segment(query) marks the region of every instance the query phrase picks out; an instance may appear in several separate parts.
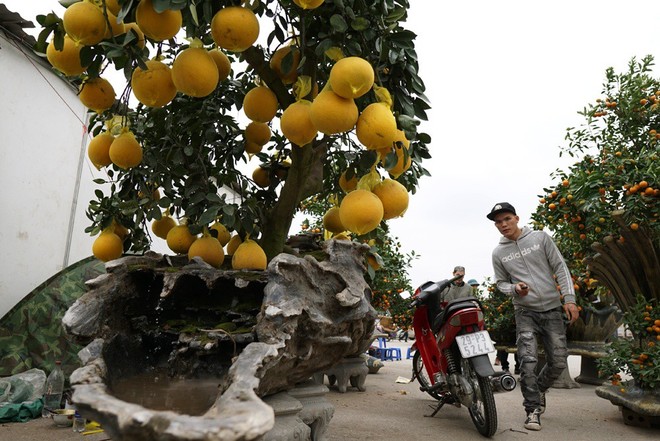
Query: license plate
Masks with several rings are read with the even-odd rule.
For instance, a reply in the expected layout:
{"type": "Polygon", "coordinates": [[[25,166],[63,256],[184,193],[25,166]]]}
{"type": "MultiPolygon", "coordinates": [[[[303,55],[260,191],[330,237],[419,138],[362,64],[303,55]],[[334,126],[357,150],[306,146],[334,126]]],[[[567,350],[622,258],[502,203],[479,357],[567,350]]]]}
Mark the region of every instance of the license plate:
{"type": "Polygon", "coordinates": [[[494,352],[496,352],[489,335],[487,331],[478,331],[478,332],[456,336],[457,343],[462,356],[465,358],[469,358],[494,352]]]}

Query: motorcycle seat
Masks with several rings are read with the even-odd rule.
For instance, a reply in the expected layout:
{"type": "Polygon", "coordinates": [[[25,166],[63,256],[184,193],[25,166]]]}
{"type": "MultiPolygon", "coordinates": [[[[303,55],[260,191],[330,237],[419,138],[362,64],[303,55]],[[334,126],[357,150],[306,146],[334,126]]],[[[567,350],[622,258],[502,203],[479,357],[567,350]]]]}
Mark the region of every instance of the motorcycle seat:
{"type": "Polygon", "coordinates": [[[446,318],[451,316],[455,311],[462,309],[468,308],[479,307],[479,303],[477,299],[473,297],[464,297],[462,298],[455,299],[447,303],[446,307],[436,316],[433,322],[432,327],[434,334],[437,334],[442,326],[446,318]]]}

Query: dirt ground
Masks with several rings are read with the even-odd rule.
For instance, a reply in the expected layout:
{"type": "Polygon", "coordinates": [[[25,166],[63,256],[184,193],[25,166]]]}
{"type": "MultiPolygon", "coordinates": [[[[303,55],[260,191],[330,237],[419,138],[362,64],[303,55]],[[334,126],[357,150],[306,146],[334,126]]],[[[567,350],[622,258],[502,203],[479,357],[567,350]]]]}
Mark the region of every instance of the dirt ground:
{"type": "MultiPolygon", "coordinates": [[[[387,361],[378,373],[368,375],[365,392],[349,387],[345,393],[340,393],[335,386],[329,386],[330,390],[326,397],[336,408],[325,437],[325,441],[337,441],[354,440],[358,441],[445,440],[475,440],[481,438],[473,424],[466,409],[446,405],[433,417],[426,417],[434,411],[431,406],[435,401],[425,393],[421,392],[417,383],[397,384],[397,378],[410,379],[411,360],[405,358],[407,348],[412,343],[390,342],[390,346],[402,347],[403,361],[387,361]]],[[[548,407],[546,412],[541,418],[542,428],[540,432],[527,431],[523,426],[524,416],[521,393],[518,387],[510,392],[499,392],[495,394],[498,416],[498,430],[493,439],[497,440],[572,441],[611,440],[644,441],[659,438],[660,430],[626,425],[618,407],[595,394],[596,386],[583,384],[580,388],[568,389],[551,389],[547,396],[548,407]]],[[[58,428],[48,419],[39,419],[24,423],[0,424],[0,441],[35,441],[39,440],[58,441],[82,440],[87,441],[106,441],[110,438],[104,433],[83,436],[72,432],[71,428],[58,428]]],[[[569,356],[569,367],[572,378],[579,374],[580,360],[579,356],[569,356]]]]}

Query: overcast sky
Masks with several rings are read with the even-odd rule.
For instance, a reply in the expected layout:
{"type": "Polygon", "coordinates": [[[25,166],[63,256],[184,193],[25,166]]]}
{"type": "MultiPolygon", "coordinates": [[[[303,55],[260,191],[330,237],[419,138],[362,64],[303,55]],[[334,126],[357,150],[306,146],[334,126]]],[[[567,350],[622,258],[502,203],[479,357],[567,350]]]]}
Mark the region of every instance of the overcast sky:
{"type": "MultiPolygon", "coordinates": [[[[648,0],[558,0],[551,2],[520,0],[463,0],[455,2],[439,2],[428,0],[411,0],[410,18],[404,26],[418,34],[416,42],[421,74],[432,106],[428,121],[420,129],[432,135],[430,149],[433,159],[423,164],[433,176],[424,178],[404,217],[390,221],[393,233],[400,238],[405,252],[413,250],[421,255],[409,270],[413,285],[449,277],[455,264],[466,266],[466,277],[481,281],[492,276],[491,252],[499,239],[499,233],[485,215],[496,202],[507,201],[517,207],[522,225],[527,224],[543,189],[551,184],[550,173],[558,168],[565,168],[573,162],[559,156],[559,146],[564,144],[565,129],[582,123],[577,112],[599,97],[608,66],[623,72],[632,57],[658,56],[660,44],[656,23],[660,2],[648,0]]],[[[56,10],[61,17],[62,9],[55,0],[0,0],[10,9],[35,22],[34,14],[56,10]]]]}

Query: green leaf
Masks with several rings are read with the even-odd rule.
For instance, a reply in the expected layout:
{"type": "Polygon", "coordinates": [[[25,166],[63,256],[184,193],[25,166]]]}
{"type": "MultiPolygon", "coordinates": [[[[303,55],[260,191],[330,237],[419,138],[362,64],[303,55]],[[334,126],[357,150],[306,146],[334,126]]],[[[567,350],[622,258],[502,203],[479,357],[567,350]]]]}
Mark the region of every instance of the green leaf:
{"type": "Polygon", "coordinates": [[[356,17],[355,19],[351,21],[351,28],[356,31],[362,31],[368,29],[370,25],[370,21],[367,19],[363,17],[356,17]]]}
{"type": "Polygon", "coordinates": [[[207,210],[199,217],[198,222],[201,225],[206,225],[210,224],[214,222],[217,216],[217,208],[210,208],[207,210]]]}
{"type": "Polygon", "coordinates": [[[341,15],[335,14],[330,17],[330,23],[333,29],[336,33],[344,33],[348,29],[348,25],[344,19],[341,15]]]}

